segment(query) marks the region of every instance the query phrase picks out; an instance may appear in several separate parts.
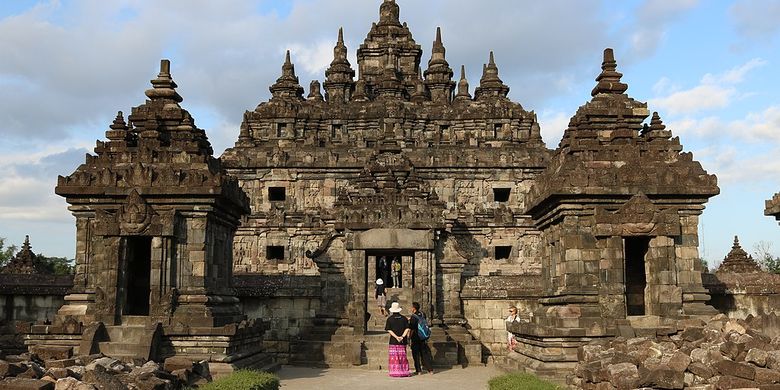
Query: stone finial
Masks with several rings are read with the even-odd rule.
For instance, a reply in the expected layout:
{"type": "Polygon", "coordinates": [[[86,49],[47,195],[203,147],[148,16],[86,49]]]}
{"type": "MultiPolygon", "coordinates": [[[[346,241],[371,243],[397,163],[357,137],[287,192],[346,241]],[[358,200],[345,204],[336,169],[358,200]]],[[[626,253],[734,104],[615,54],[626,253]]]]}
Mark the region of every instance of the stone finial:
{"type": "Polygon", "coordinates": [[[739,242],[738,236],[735,236],[731,251],[726,256],[716,272],[747,273],[752,273],[761,272],[760,268],[753,258],[743,250],[739,242]]]}
{"type": "Polygon", "coordinates": [[[148,89],[145,93],[147,97],[153,101],[158,100],[171,100],[177,103],[179,103],[183,101],[182,97],[174,90],[178,86],[172,79],[170,71],[170,61],[167,59],[162,59],[160,65],[160,71],[156,79],[151,80],[153,87],[152,89],[148,89]]]}
{"type": "Polygon", "coordinates": [[[286,50],[285,61],[282,67],[282,75],[277,79],[276,83],[269,88],[274,98],[287,98],[295,100],[303,100],[303,88],[298,84],[299,80],[295,73],[294,65],[291,60],[291,55],[289,50],[286,50]]]}
{"type": "Polygon", "coordinates": [[[128,135],[127,131],[128,127],[123,116],[123,112],[119,110],[112,124],[108,127],[110,128],[106,133],[106,137],[111,141],[122,141],[127,139],[128,135]]]}
{"type": "Polygon", "coordinates": [[[380,8],[380,18],[379,25],[396,25],[400,27],[402,26],[400,22],[400,8],[395,0],[384,0],[380,8]]]}
{"type": "Polygon", "coordinates": [[[622,74],[616,71],[617,67],[617,64],[614,57],[613,49],[609,48],[604,50],[601,74],[596,79],[597,83],[592,92],[592,97],[602,93],[611,94],[623,94],[628,88],[627,84],[621,83],[622,74]]]}
{"type": "Polygon", "coordinates": [[[334,50],[334,58],[329,67],[325,72],[326,78],[323,84],[328,102],[344,103],[350,100],[351,91],[354,85],[353,80],[355,73],[350,64],[347,57],[347,48],[344,43],[343,32],[343,28],[339,28],[338,38],[334,50]]]}
{"type": "Polygon", "coordinates": [[[414,82],[415,90],[411,97],[411,101],[416,103],[420,103],[426,101],[427,99],[425,88],[424,80],[422,78],[422,70],[418,68],[418,72],[419,76],[414,82]]]}
{"type": "Polygon", "coordinates": [[[446,50],[443,44],[441,36],[441,28],[437,26],[436,34],[436,38],[433,43],[432,52],[432,57],[429,62],[429,66],[445,60],[446,50]]]}
{"type": "Polygon", "coordinates": [[[458,83],[458,91],[455,97],[455,100],[471,100],[471,96],[469,90],[469,84],[466,77],[465,70],[465,65],[462,65],[461,68],[460,80],[458,83]]]}
{"type": "Polygon", "coordinates": [[[496,64],[493,51],[490,51],[489,60],[488,64],[483,65],[483,74],[480,81],[480,85],[475,92],[475,98],[479,99],[485,96],[491,96],[506,97],[509,91],[509,87],[505,85],[499,76],[499,70],[496,64]]]}
{"type": "Polygon", "coordinates": [[[319,81],[317,80],[313,80],[310,84],[310,92],[308,96],[307,95],[307,100],[318,101],[322,101],[324,100],[323,96],[321,92],[321,86],[319,81]]]}
{"type": "Polygon", "coordinates": [[[642,130],[641,135],[648,138],[652,139],[657,138],[671,138],[671,131],[667,130],[657,111],[653,112],[649,126],[645,124],[642,130]]]}

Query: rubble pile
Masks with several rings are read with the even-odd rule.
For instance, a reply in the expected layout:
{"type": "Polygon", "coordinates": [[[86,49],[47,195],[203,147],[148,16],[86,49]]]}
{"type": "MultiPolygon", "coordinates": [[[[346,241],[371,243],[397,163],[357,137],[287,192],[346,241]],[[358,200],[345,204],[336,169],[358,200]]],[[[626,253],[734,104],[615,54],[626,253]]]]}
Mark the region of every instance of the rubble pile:
{"type": "Polygon", "coordinates": [[[198,386],[211,381],[208,362],[204,361],[194,363],[185,359],[169,358],[162,364],[153,361],[129,363],[99,354],[73,357],[31,354],[26,353],[21,355],[10,355],[0,360],[0,389],[69,390],[171,390],[198,386]]]}
{"type": "Polygon", "coordinates": [[[629,389],[645,388],[660,389],[687,389],[708,390],[746,388],[780,389],[780,338],[771,338],[742,320],[730,319],[723,314],[712,318],[709,322],[686,320],[676,328],[672,327],[658,328],[653,336],[628,338],[620,337],[609,340],[599,340],[579,348],[579,362],[573,375],[567,379],[572,387],[586,390],[629,389]]]}

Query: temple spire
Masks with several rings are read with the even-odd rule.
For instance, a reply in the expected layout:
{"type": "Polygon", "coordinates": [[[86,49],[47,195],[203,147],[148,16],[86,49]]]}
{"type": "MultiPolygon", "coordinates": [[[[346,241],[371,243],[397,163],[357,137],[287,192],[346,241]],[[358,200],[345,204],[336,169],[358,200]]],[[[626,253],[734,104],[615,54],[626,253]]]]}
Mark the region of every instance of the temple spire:
{"type": "Polygon", "coordinates": [[[458,91],[455,97],[455,101],[467,100],[471,100],[471,96],[469,90],[469,84],[466,78],[465,69],[465,65],[462,65],[461,68],[460,80],[458,84],[458,91]]]}
{"type": "Polygon", "coordinates": [[[509,91],[509,87],[505,85],[499,76],[499,70],[496,64],[493,51],[490,51],[489,59],[489,63],[483,66],[483,74],[480,81],[480,85],[475,91],[475,98],[480,99],[487,96],[495,96],[503,98],[507,97],[509,91]]]}
{"type": "Polygon", "coordinates": [[[430,92],[432,101],[443,103],[449,103],[452,97],[452,94],[455,88],[455,84],[452,80],[453,72],[445,58],[446,54],[446,50],[443,44],[441,36],[441,28],[437,27],[435,40],[433,43],[431,58],[428,63],[428,69],[424,72],[425,80],[425,84],[430,92]]]}
{"type": "Polygon", "coordinates": [[[170,61],[167,59],[162,59],[160,63],[160,70],[157,78],[151,81],[153,88],[149,89],[145,92],[146,96],[153,101],[160,100],[171,100],[178,104],[183,101],[182,97],[174,90],[178,86],[172,79],[170,71],[170,61]]]}
{"type": "Polygon", "coordinates": [[[329,67],[325,72],[326,78],[323,84],[325,91],[325,97],[328,102],[344,103],[350,100],[353,86],[353,80],[355,73],[350,64],[347,57],[348,50],[344,43],[343,32],[343,28],[339,28],[337,42],[334,48],[334,58],[329,67]]]}
{"type": "Polygon", "coordinates": [[[275,84],[269,88],[273,96],[272,100],[275,99],[284,99],[303,100],[303,89],[299,84],[299,80],[295,73],[295,69],[291,59],[291,55],[289,50],[286,50],[285,61],[282,67],[282,74],[275,84]]]}
{"type": "Polygon", "coordinates": [[[605,49],[603,54],[602,71],[600,75],[596,78],[597,84],[592,91],[592,97],[602,93],[609,94],[623,94],[628,88],[627,84],[621,83],[622,73],[617,72],[617,65],[612,48],[605,49]]]}

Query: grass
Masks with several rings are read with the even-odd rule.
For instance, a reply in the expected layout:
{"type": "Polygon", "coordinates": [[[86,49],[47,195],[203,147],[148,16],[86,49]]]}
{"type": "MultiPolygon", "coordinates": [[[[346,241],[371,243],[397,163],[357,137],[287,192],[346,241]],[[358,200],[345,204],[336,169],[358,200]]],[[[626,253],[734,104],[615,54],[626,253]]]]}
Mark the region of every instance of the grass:
{"type": "Polygon", "coordinates": [[[197,387],[200,390],[278,390],[280,386],[279,378],[276,375],[264,372],[251,370],[238,370],[227,376],[218,379],[205,385],[197,387]]]}
{"type": "Polygon", "coordinates": [[[517,389],[532,390],[560,390],[561,388],[549,382],[542,380],[531,374],[523,373],[514,373],[500,376],[493,378],[488,382],[490,390],[513,390],[517,389]]]}

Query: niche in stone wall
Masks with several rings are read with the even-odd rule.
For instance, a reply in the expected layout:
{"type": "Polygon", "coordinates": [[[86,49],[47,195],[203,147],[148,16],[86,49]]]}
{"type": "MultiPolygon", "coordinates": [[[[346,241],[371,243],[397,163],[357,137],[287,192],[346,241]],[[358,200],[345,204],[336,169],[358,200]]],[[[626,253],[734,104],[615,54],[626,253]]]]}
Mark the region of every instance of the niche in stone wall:
{"type": "Polygon", "coordinates": [[[495,260],[508,260],[510,257],[512,250],[512,246],[496,246],[494,249],[494,256],[495,260]]]}
{"type": "Polygon", "coordinates": [[[285,250],[284,246],[266,246],[266,260],[274,260],[281,261],[285,259],[285,250]]]}
{"type": "Polygon", "coordinates": [[[494,201],[496,202],[503,203],[508,202],[511,191],[511,189],[509,188],[493,188],[494,201]]]}
{"type": "Polygon", "coordinates": [[[269,201],[274,202],[281,202],[286,200],[286,188],[284,187],[269,187],[268,190],[268,197],[269,201]]]}

